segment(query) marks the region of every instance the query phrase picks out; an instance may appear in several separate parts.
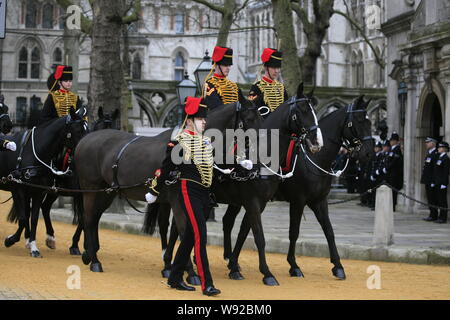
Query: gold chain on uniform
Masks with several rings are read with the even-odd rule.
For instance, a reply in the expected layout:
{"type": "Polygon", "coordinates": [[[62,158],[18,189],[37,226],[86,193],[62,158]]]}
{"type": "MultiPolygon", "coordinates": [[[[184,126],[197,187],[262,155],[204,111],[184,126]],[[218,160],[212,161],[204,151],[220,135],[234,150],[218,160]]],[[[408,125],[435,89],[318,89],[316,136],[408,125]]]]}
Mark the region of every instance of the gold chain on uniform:
{"type": "Polygon", "coordinates": [[[265,102],[272,112],[281,105],[284,101],[284,85],[280,82],[275,80],[271,83],[262,80],[256,83],[257,86],[263,94],[263,98],[264,102],[265,102]]]}
{"type": "Polygon", "coordinates": [[[72,92],[68,91],[69,92],[62,92],[59,90],[51,92],[51,93],[55,107],[56,110],[59,118],[68,115],[69,113],[70,107],[72,107],[76,110],[76,103],[78,98],[77,95],[72,92]]]}
{"type": "Polygon", "coordinates": [[[196,167],[200,175],[201,179],[201,184],[207,187],[210,187],[212,183],[213,171],[213,165],[214,161],[213,156],[213,150],[210,139],[206,136],[194,135],[184,132],[182,132],[177,138],[184,151],[184,156],[186,161],[192,160],[196,167]]]}
{"type": "Polygon", "coordinates": [[[238,88],[237,84],[233,82],[226,78],[223,78],[213,77],[208,80],[208,83],[212,84],[214,86],[222,100],[223,104],[227,104],[236,102],[239,100],[238,93],[238,88]]]}

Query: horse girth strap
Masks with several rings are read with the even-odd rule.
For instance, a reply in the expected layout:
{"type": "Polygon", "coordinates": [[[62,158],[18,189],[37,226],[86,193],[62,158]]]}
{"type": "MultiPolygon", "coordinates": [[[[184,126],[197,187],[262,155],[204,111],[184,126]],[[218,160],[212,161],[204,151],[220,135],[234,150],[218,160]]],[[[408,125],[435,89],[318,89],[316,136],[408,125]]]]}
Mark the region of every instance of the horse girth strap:
{"type": "Polygon", "coordinates": [[[27,144],[31,135],[31,130],[27,130],[22,137],[20,145],[20,149],[18,158],[17,159],[16,170],[18,170],[21,166],[22,161],[22,157],[25,145],[27,144]]]}
{"type": "Polygon", "coordinates": [[[124,152],[128,146],[142,137],[143,136],[139,136],[135,137],[124,145],[119,152],[117,156],[115,164],[112,166],[113,174],[113,182],[112,187],[117,188],[117,190],[120,186],[118,180],[118,168],[119,162],[124,152]]]}

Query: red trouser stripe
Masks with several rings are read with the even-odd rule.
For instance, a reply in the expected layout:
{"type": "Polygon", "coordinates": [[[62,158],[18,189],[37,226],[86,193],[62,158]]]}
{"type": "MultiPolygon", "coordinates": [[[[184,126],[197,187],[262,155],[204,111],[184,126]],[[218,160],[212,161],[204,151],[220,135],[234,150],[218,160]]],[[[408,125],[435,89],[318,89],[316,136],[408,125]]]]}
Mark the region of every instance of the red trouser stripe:
{"type": "Polygon", "coordinates": [[[187,210],[188,214],[194,233],[194,237],[195,241],[194,244],[195,256],[198,270],[201,280],[202,286],[202,290],[205,290],[205,280],[201,258],[200,247],[200,235],[196,219],[192,208],[187,189],[187,181],[182,179],[182,185],[181,183],[183,197],[185,206],[187,210]]]}

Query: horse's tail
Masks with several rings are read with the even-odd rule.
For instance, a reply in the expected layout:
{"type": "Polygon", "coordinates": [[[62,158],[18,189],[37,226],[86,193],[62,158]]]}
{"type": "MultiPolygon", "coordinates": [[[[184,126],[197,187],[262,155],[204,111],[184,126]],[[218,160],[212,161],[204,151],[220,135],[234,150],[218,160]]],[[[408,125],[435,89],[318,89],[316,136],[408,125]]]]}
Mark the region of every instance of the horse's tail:
{"type": "Polygon", "coordinates": [[[17,223],[20,219],[18,210],[17,210],[15,202],[13,202],[13,204],[9,212],[7,217],[7,221],[13,223],[17,223]]]}
{"type": "Polygon", "coordinates": [[[153,203],[147,205],[147,208],[143,225],[142,231],[147,234],[153,235],[155,231],[156,225],[158,220],[158,216],[160,205],[159,203],[153,203]]]}
{"type": "Polygon", "coordinates": [[[81,193],[77,193],[73,198],[73,203],[72,201],[74,214],[72,224],[74,225],[78,225],[80,221],[82,221],[84,209],[83,202],[83,196],[81,193]]]}

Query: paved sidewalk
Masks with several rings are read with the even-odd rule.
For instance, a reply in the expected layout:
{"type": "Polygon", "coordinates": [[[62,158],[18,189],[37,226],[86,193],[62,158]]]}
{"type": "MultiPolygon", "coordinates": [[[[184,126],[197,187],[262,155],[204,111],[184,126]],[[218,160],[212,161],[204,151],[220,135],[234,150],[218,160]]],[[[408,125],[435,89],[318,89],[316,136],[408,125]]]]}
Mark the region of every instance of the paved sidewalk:
{"type": "MultiPolygon", "coordinates": [[[[360,201],[352,201],[342,204],[329,206],[330,217],[335,233],[335,237],[339,253],[342,259],[348,259],[386,261],[425,264],[443,264],[450,265],[450,224],[438,224],[421,220],[428,214],[425,210],[414,214],[398,212],[394,213],[394,244],[388,247],[373,247],[372,242],[374,219],[374,211],[356,204],[360,201]]],[[[289,208],[286,202],[269,202],[262,217],[265,235],[267,252],[287,253],[289,244],[289,208]]],[[[324,257],[329,257],[329,253],[326,239],[312,211],[306,208],[301,224],[300,237],[297,243],[296,251],[297,255],[324,257]]],[[[142,226],[143,216],[129,207],[126,214],[104,213],[101,219],[101,227],[130,233],[139,234],[142,226]]],[[[217,222],[208,222],[208,244],[223,245],[222,223],[221,221],[226,208],[224,204],[215,209],[217,222]]],[[[71,222],[73,214],[69,206],[63,209],[52,209],[52,219],[60,221],[71,222]]],[[[231,236],[235,242],[243,215],[242,210],[237,220],[231,236]]],[[[251,232],[244,248],[256,249],[251,232]]],[[[144,211],[145,207],[140,207],[144,211]]]]}

